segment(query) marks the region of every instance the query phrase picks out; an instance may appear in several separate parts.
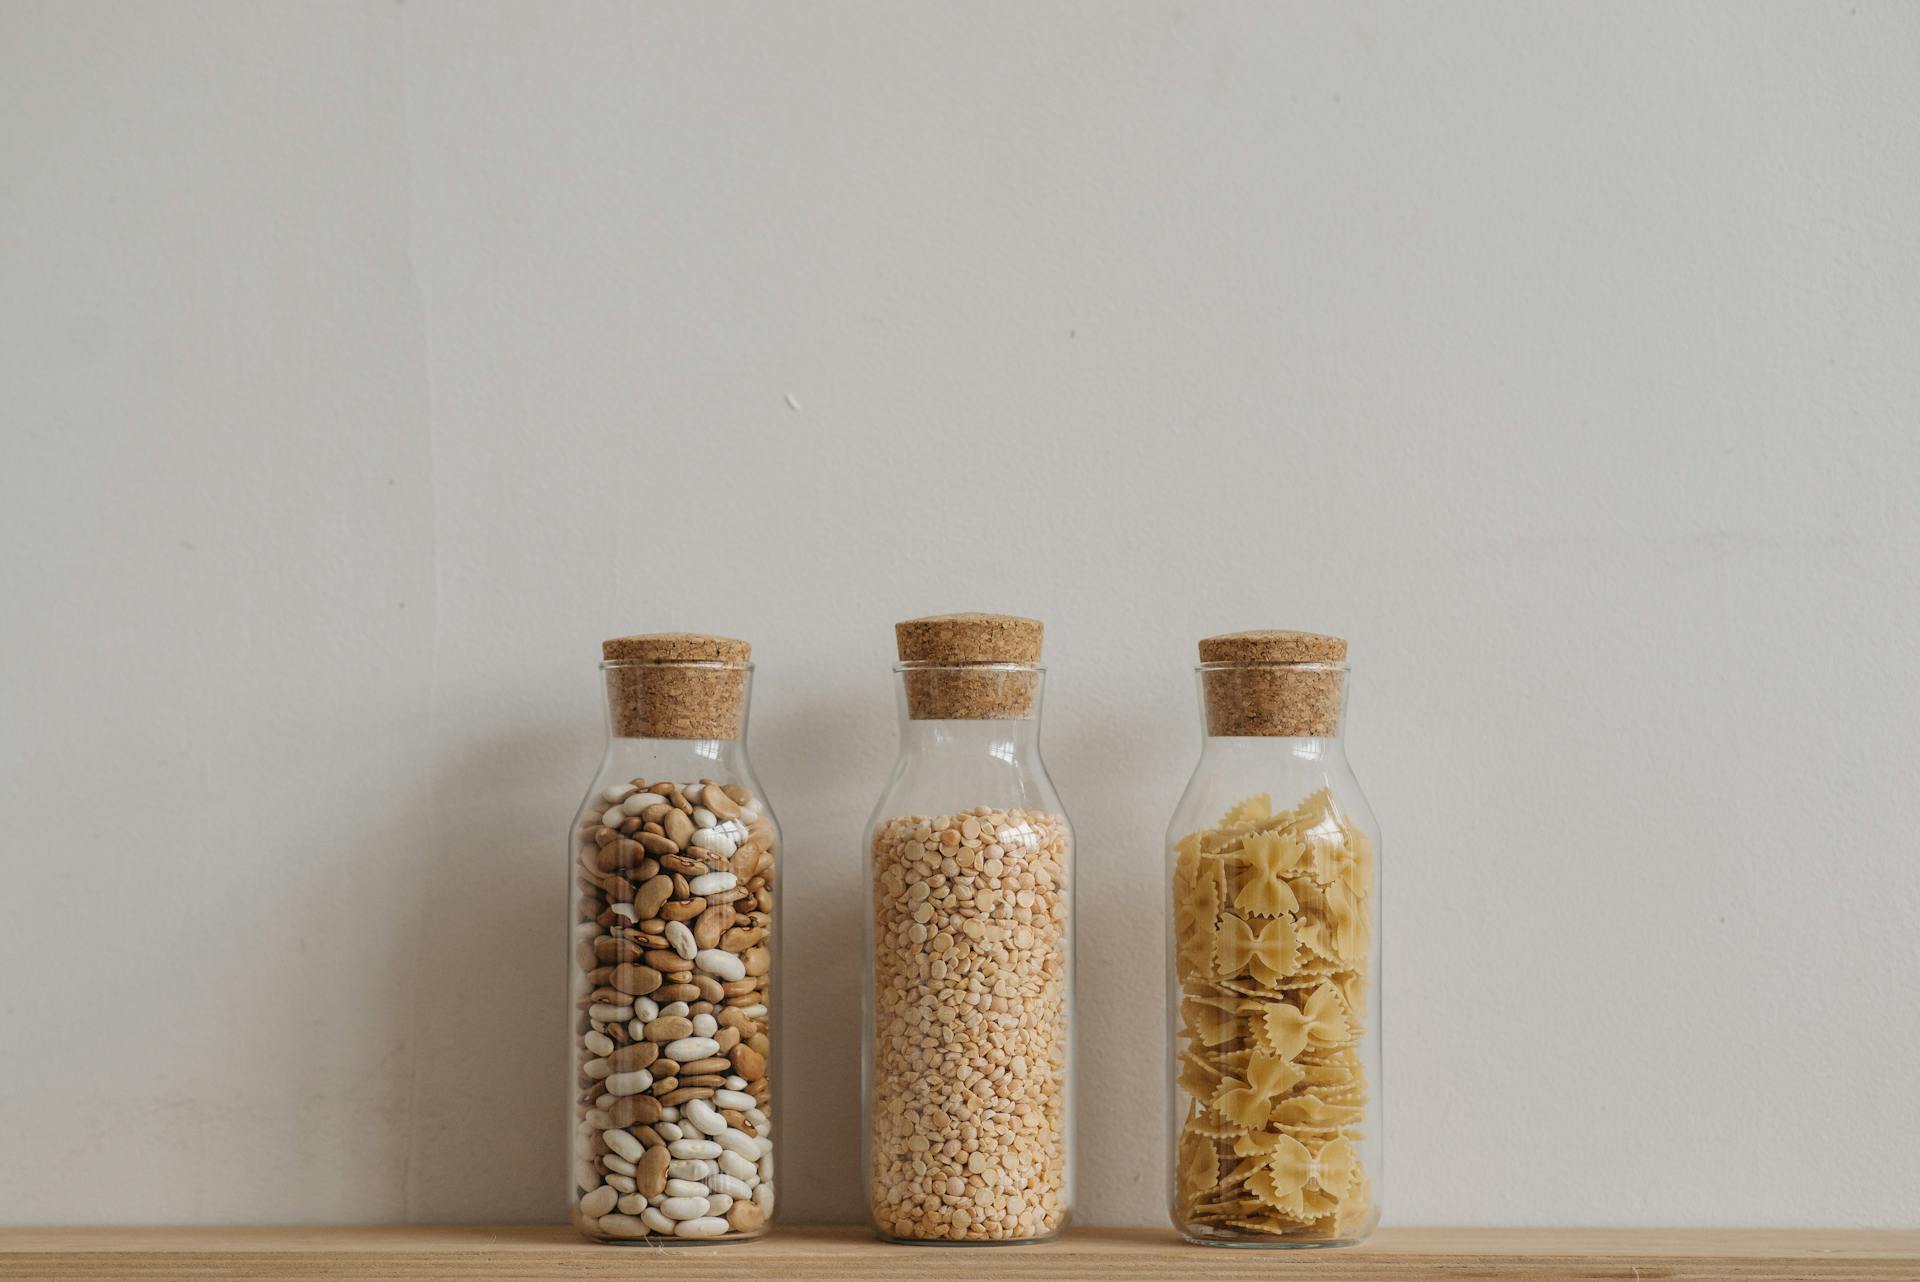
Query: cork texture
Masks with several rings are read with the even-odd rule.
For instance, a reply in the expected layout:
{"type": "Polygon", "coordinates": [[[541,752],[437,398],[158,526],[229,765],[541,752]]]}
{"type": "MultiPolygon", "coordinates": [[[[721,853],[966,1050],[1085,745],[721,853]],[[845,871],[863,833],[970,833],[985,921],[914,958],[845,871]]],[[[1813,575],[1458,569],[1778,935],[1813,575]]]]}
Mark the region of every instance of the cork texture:
{"type": "Polygon", "coordinates": [[[1339,734],[1346,674],[1343,666],[1348,647],[1342,638],[1292,631],[1252,631],[1206,638],[1199,643],[1200,661],[1211,666],[1203,670],[1202,679],[1208,735],[1246,737],[1327,737],[1339,734]]]}
{"type": "Polygon", "coordinates": [[[910,717],[915,720],[987,720],[1031,718],[1036,712],[1040,673],[1001,665],[1033,665],[1039,663],[1043,639],[1042,622],[1016,616],[979,613],[960,613],[907,620],[895,625],[899,660],[912,666],[903,673],[910,717]]]}
{"type": "Polygon", "coordinates": [[[612,728],[617,737],[676,739],[738,739],[743,721],[751,646],[746,642],[724,637],[686,633],[663,633],[608,639],[603,645],[612,728]]]}
{"type": "Polygon", "coordinates": [[[899,660],[905,662],[1038,664],[1043,640],[1043,624],[1037,620],[1015,616],[979,613],[959,613],[906,620],[895,625],[899,660]]]}

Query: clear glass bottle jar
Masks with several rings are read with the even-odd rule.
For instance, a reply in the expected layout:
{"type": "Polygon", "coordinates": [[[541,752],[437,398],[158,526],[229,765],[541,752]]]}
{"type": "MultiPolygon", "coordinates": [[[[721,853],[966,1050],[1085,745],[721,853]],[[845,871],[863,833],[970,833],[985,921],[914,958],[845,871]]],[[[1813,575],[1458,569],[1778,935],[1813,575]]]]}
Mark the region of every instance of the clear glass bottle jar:
{"type": "Polygon", "coordinates": [[[1004,1244],[1047,1240],[1062,1231],[1071,1203],[1072,833],[1039,754],[1042,624],[1008,616],[963,613],[897,624],[901,753],[869,825],[865,867],[870,894],[863,1058],[864,1150],[872,1225],[880,1237],[905,1243],[1004,1244]]]}
{"type": "Polygon", "coordinates": [[[1199,688],[1205,738],[1201,757],[1172,820],[1167,843],[1170,896],[1169,988],[1171,1217],[1180,1234],[1195,1243],[1237,1246],[1328,1246],[1360,1242],[1378,1222],[1381,1189],[1378,829],[1346,759],[1341,731],[1347,692],[1346,642],[1334,637],[1275,631],[1216,636],[1200,642],[1199,688]]]}
{"type": "Polygon", "coordinates": [[[675,1243],[750,1239],[764,1233],[773,1210],[774,1170],[771,1087],[772,980],[777,970],[777,827],[747,758],[745,735],[751,671],[747,642],[692,634],[654,634],[604,642],[609,744],[570,836],[571,934],[572,1219],[593,1241],[675,1243]]]}

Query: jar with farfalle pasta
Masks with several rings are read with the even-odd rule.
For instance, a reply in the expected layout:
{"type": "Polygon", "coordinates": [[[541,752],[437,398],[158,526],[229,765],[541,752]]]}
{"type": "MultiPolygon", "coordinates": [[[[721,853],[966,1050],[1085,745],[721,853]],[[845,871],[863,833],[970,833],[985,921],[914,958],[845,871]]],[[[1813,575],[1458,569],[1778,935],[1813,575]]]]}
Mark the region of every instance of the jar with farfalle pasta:
{"type": "Polygon", "coordinates": [[[1329,1246],[1357,1243],[1377,1224],[1381,1200],[1378,829],[1346,759],[1342,730],[1348,679],[1345,640],[1303,632],[1255,631],[1207,638],[1198,645],[1204,749],[1169,830],[1172,1219],[1180,1234],[1195,1243],[1234,1246],[1329,1246]]]}

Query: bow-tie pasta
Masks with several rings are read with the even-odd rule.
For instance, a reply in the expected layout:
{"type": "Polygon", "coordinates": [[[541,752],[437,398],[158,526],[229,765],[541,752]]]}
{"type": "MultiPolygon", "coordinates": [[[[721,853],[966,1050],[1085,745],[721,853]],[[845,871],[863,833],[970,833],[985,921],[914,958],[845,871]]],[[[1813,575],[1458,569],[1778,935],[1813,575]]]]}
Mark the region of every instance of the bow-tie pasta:
{"type": "Polygon", "coordinates": [[[1177,1080],[1186,1104],[1180,1137],[1176,1193],[1180,1214],[1195,1226],[1311,1240],[1347,1237],[1363,1228],[1370,1215],[1370,1182],[1357,1146],[1368,1111],[1367,1086],[1359,1055],[1372,935],[1374,872],[1372,842],[1321,790],[1288,811],[1276,812],[1265,794],[1242,802],[1211,827],[1177,842],[1172,893],[1181,1022],[1177,1080]]]}

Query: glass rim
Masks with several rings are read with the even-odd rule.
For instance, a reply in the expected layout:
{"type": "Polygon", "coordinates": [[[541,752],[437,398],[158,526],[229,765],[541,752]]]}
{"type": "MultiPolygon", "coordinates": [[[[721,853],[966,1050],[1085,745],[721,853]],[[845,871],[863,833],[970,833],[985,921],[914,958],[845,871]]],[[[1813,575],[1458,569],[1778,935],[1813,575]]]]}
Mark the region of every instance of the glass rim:
{"type": "Polygon", "coordinates": [[[897,673],[949,670],[953,671],[1027,673],[1045,674],[1045,665],[1008,662],[973,662],[938,660],[904,660],[895,662],[892,669],[897,673]]]}

